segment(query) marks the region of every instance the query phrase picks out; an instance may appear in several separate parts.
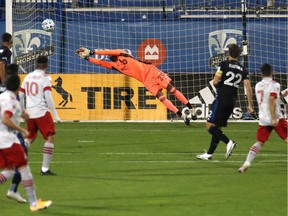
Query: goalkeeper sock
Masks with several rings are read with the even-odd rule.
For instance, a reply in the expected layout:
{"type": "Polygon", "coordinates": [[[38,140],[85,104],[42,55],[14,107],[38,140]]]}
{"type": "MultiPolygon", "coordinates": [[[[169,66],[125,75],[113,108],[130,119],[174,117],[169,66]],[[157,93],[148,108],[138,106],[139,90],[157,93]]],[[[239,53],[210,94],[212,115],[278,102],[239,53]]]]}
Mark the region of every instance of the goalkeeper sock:
{"type": "Polygon", "coordinates": [[[209,149],[207,152],[207,154],[211,154],[212,155],[215,151],[220,141],[217,137],[213,135],[211,139],[211,141],[209,149]]]}
{"type": "Polygon", "coordinates": [[[184,104],[187,105],[185,104],[189,103],[185,96],[179,91],[174,87],[172,87],[171,91],[170,89],[170,93],[171,93],[180,101],[184,104]]]}
{"type": "Polygon", "coordinates": [[[228,144],[229,140],[229,138],[224,134],[223,133],[221,129],[220,129],[216,126],[211,126],[208,130],[208,132],[214,136],[216,136],[214,137],[222,141],[226,144],[228,144]]]}
{"type": "Polygon", "coordinates": [[[179,109],[174,106],[170,100],[169,100],[164,96],[160,96],[159,99],[167,108],[173,112],[178,114],[179,109]]]}
{"type": "Polygon", "coordinates": [[[246,159],[246,162],[251,163],[254,159],[258,153],[261,149],[262,146],[257,142],[251,147],[246,159]]]}

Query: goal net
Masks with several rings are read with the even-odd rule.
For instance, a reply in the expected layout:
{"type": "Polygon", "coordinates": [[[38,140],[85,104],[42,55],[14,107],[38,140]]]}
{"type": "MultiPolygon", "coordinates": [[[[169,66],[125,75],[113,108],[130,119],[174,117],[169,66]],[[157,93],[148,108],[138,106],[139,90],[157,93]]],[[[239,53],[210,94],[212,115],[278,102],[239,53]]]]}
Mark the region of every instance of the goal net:
{"type": "MultiPolygon", "coordinates": [[[[247,49],[240,61],[249,69],[252,85],[261,79],[260,72],[261,63],[268,63],[273,65],[275,73],[274,77],[282,86],[282,90],[287,89],[287,2],[283,0],[266,1],[262,0],[252,0],[247,2],[239,0],[214,1],[186,0],[169,0],[165,1],[151,0],[12,0],[12,21],[6,20],[6,25],[12,25],[14,43],[13,48],[14,61],[21,65],[21,71],[24,75],[35,69],[35,59],[39,55],[49,55],[49,69],[52,79],[54,101],[62,120],[73,120],[104,121],[108,120],[157,121],[178,120],[177,116],[171,112],[145,89],[141,83],[116,71],[103,68],[81,59],[75,54],[75,50],[81,47],[92,49],[123,49],[142,60],[150,61],[172,78],[174,86],[182,92],[197,109],[198,119],[206,120],[209,111],[209,107],[215,98],[215,88],[210,84],[215,73],[217,64],[226,57],[229,44],[236,43],[247,49]],[[51,32],[42,31],[41,25],[42,21],[48,18],[55,22],[55,29],[51,32]]],[[[243,85],[239,90],[239,99],[230,119],[249,119],[246,108],[246,99],[243,85]]],[[[165,95],[181,110],[184,106],[171,94],[164,90],[165,95]]],[[[107,56],[94,55],[97,59],[108,60],[107,56]]]]}

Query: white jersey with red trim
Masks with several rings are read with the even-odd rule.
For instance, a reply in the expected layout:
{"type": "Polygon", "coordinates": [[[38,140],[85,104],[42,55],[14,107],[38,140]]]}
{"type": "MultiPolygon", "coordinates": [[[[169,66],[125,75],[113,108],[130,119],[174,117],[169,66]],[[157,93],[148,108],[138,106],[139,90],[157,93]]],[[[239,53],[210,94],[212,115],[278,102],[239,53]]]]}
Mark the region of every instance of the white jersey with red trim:
{"type": "Polygon", "coordinates": [[[13,92],[6,90],[5,92],[0,95],[0,149],[8,148],[12,146],[13,143],[20,143],[17,137],[17,131],[13,130],[12,129],[7,127],[3,122],[3,118],[4,114],[8,114],[13,122],[18,125],[20,124],[20,117],[22,113],[22,111],[18,100],[17,100],[16,96],[13,92]]]}
{"type": "Polygon", "coordinates": [[[276,115],[277,119],[279,119],[283,118],[283,116],[281,112],[280,101],[280,84],[277,82],[272,80],[272,78],[270,78],[266,77],[261,80],[263,81],[258,82],[255,87],[255,91],[258,104],[259,112],[259,125],[264,126],[268,126],[272,124],[272,120],[269,107],[269,96],[273,96],[278,99],[276,99],[276,115]]]}
{"type": "Polygon", "coordinates": [[[48,90],[51,91],[51,77],[42,70],[36,69],[36,70],[30,73],[25,77],[20,90],[21,92],[25,93],[26,99],[26,108],[30,118],[32,119],[41,117],[45,115],[49,110],[48,105],[47,107],[47,102],[45,101],[44,92],[48,90]]]}

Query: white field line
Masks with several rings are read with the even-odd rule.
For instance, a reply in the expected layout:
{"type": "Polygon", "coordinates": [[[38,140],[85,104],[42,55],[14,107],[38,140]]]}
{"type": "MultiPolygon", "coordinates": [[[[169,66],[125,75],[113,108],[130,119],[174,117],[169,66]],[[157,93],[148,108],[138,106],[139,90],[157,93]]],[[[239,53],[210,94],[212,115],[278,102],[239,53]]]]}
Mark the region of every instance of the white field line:
{"type": "MultiPolygon", "coordinates": [[[[85,152],[87,153],[79,152],[55,152],[52,154],[57,155],[165,155],[176,155],[189,156],[193,156],[200,153],[172,153],[174,152],[168,153],[162,152],[157,153],[141,152],[85,152]]],[[[268,154],[263,153],[263,154],[260,153],[258,157],[262,157],[260,156],[267,157],[288,157],[288,155],[284,153],[282,154],[268,154]]],[[[246,153],[240,154],[238,153],[233,153],[233,156],[245,156],[248,154],[246,153]]],[[[40,152],[29,152],[29,154],[37,155],[39,154],[43,154],[40,152]]],[[[216,153],[212,155],[217,155],[222,156],[225,154],[217,153],[216,153]]]]}
{"type": "MultiPolygon", "coordinates": [[[[130,130],[120,128],[118,129],[113,129],[112,133],[113,132],[131,132],[129,131],[138,132],[165,132],[169,131],[170,134],[172,132],[179,133],[179,129],[164,130],[162,129],[128,129],[130,130]]],[[[94,132],[111,132],[111,129],[81,129],[57,129],[57,132],[79,132],[77,131],[94,132]]],[[[181,133],[191,133],[196,132],[194,133],[199,133],[199,132],[208,134],[208,133],[205,129],[201,128],[195,128],[191,127],[191,130],[182,130],[181,133]]],[[[241,130],[231,129],[224,129],[225,132],[240,132],[238,131],[245,132],[251,132],[251,130],[239,129],[241,130]]],[[[256,127],[254,132],[256,133],[257,129],[256,127]]]]}
{"type": "MultiPolygon", "coordinates": [[[[94,162],[101,163],[237,163],[242,164],[243,162],[243,160],[239,161],[225,160],[221,161],[217,160],[206,161],[196,160],[191,161],[177,160],[162,160],[164,161],[158,160],[123,160],[103,161],[87,161],[81,160],[83,161],[78,161],[74,160],[76,161],[53,161],[50,163],[57,164],[77,164],[96,163],[94,162]]],[[[257,163],[287,163],[287,160],[266,160],[264,161],[257,161],[257,163]]],[[[29,161],[30,164],[42,164],[42,161],[29,161]]]]}
{"type": "Polygon", "coordinates": [[[94,143],[94,140],[79,140],[76,142],[85,143],[94,143]]]}
{"type": "MultiPolygon", "coordinates": [[[[167,123],[176,123],[183,124],[183,120],[171,119],[169,120],[92,120],[94,121],[88,120],[64,120],[61,122],[70,123],[80,123],[78,124],[85,123],[124,123],[167,123]]],[[[260,121],[256,120],[235,120],[231,119],[230,118],[229,123],[249,123],[247,124],[253,123],[257,123],[260,121]]],[[[193,120],[193,123],[206,123],[207,121],[203,119],[201,120],[193,120]]]]}

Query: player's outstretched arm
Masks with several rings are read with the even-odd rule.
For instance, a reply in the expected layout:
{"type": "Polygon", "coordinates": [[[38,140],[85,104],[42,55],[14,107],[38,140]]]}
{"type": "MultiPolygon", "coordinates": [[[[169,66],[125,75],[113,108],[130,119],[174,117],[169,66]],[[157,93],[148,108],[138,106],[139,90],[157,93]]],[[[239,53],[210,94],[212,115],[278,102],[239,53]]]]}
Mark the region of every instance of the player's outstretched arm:
{"type": "Polygon", "coordinates": [[[113,69],[113,64],[112,62],[108,62],[94,58],[93,58],[89,56],[97,53],[89,50],[90,49],[85,48],[81,48],[77,50],[76,49],[76,54],[77,54],[81,57],[79,58],[85,59],[90,62],[94,64],[96,64],[100,66],[104,67],[108,69],[113,69]]]}
{"type": "Polygon", "coordinates": [[[123,50],[117,49],[113,50],[100,50],[94,51],[94,54],[100,55],[115,56],[120,56],[122,52],[123,53],[127,53],[123,50]]]}
{"type": "Polygon", "coordinates": [[[119,49],[111,50],[90,50],[86,48],[82,47],[78,49],[77,48],[76,53],[82,58],[86,58],[94,54],[100,55],[115,56],[119,56],[123,53],[128,53],[123,50],[119,49]]]}
{"type": "Polygon", "coordinates": [[[86,48],[82,47],[78,49],[74,52],[80,56],[80,58],[88,60],[89,56],[94,54],[94,52],[86,48]]]}
{"type": "Polygon", "coordinates": [[[115,63],[111,62],[108,62],[94,58],[89,57],[87,60],[92,63],[95,64],[99,65],[100,66],[104,67],[108,69],[113,69],[113,64],[115,63]]]}

